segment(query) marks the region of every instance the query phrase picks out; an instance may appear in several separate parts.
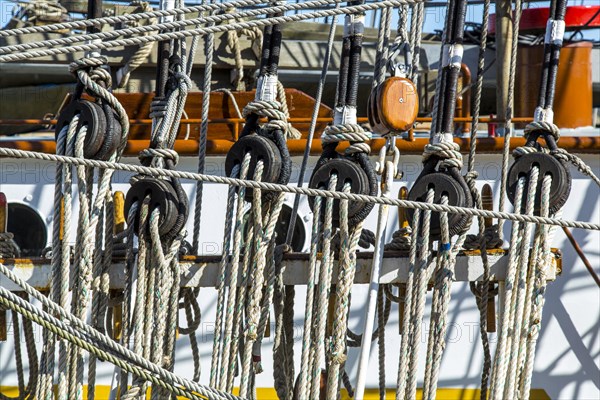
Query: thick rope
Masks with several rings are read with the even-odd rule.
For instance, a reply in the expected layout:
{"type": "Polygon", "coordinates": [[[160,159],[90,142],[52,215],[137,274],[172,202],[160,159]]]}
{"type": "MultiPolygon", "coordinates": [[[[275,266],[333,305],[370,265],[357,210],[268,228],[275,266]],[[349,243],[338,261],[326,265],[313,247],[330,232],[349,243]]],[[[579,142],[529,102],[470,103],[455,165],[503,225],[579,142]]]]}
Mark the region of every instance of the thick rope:
{"type": "MultiPolygon", "coordinates": [[[[131,57],[127,60],[126,64],[117,71],[118,80],[117,85],[118,88],[123,88],[127,86],[131,73],[144,63],[152,53],[154,46],[154,42],[149,42],[140,46],[131,57]]],[[[131,6],[136,6],[136,11],[143,12],[148,12],[152,11],[152,8],[148,2],[137,0],[133,0],[131,6]]],[[[156,24],[157,20],[156,18],[150,18],[145,21],[133,21],[128,24],[132,26],[139,26],[140,22],[144,25],[151,25],[156,24]]],[[[148,33],[142,33],[142,35],[146,35],[148,33]]]]}
{"type": "MultiPolygon", "coordinates": [[[[392,7],[416,2],[412,0],[385,0],[380,2],[328,9],[297,14],[274,17],[242,22],[170,32],[166,32],[152,35],[118,39],[102,42],[62,47],[51,48],[44,50],[36,50],[12,54],[7,54],[0,56],[0,62],[11,62],[34,58],[79,52],[107,49],[117,47],[140,45],[148,42],[178,39],[211,33],[224,32],[231,30],[252,29],[256,27],[262,27],[266,26],[334,16],[342,14],[352,14],[361,13],[387,7],[392,7]]],[[[175,23],[153,25],[153,29],[172,29],[178,27],[175,23]]],[[[94,34],[94,39],[101,39],[112,36],[110,32],[94,34]]],[[[136,27],[127,30],[123,29],[120,33],[126,34],[136,27]]],[[[296,3],[306,8],[309,2],[304,3],[296,3]]],[[[193,24],[207,22],[203,21],[194,21],[193,24]]],[[[329,0],[313,0],[316,1],[326,2],[329,0]]]]}
{"type": "MultiPolygon", "coordinates": [[[[74,336],[68,340],[75,339],[81,346],[86,345],[86,350],[96,352],[97,345],[107,349],[118,358],[111,357],[105,359],[112,363],[117,362],[121,368],[133,373],[135,371],[128,365],[136,365],[135,373],[143,372],[144,379],[152,374],[151,380],[156,381],[163,379],[182,387],[186,387],[199,394],[208,397],[220,396],[232,400],[236,400],[236,396],[223,393],[180,377],[144,359],[133,352],[125,348],[106,335],[99,332],[88,325],[59,305],[49,299],[18,276],[3,264],[0,263],[0,272],[34,298],[50,311],[58,316],[60,320],[37,308],[22,299],[13,302],[14,295],[5,289],[0,287],[0,297],[5,305],[12,309],[10,305],[15,304],[22,308],[23,310],[33,314],[43,316],[43,321],[51,321],[43,326],[54,333],[65,337],[70,335],[74,336]],[[118,361],[125,358],[127,362],[118,361]],[[89,344],[89,340],[93,342],[93,345],[89,344]],[[68,324],[62,322],[64,319],[68,324]]],[[[29,315],[26,317],[39,324],[41,323],[33,319],[29,315]]]]}
{"type": "MultiPolygon", "coordinates": [[[[348,201],[340,201],[339,208],[340,221],[339,226],[340,247],[339,252],[339,273],[336,288],[336,298],[331,342],[328,354],[328,366],[327,399],[334,400],[338,398],[339,390],[339,384],[341,380],[340,371],[345,363],[347,357],[346,352],[346,337],[348,314],[350,307],[350,295],[356,270],[356,252],[362,229],[362,222],[353,227],[348,227],[348,201]]],[[[345,193],[350,191],[350,183],[345,183],[344,188],[345,193]]]]}
{"type": "Polygon", "coordinates": [[[113,162],[109,162],[28,151],[0,147],[0,156],[12,158],[25,158],[49,161],[55,161],[77,165],[83,165],[139,173],[154,176],[173,177],[177,178],[232,185],[241,187],[256,188],[263,190],[307,195],[377,204],[385,204],[397,207],[467,215],[516,221],[592,230],[600,230],[600,224],[593,224],[581,221],[571,221],[547,217],[547,218],[516,213],[500,212],[454,206],[434,204],[405,200],[319,189],[307,188],[301,188],[273,183],[261,182],[211,175],[149,167],[113,162]]]}

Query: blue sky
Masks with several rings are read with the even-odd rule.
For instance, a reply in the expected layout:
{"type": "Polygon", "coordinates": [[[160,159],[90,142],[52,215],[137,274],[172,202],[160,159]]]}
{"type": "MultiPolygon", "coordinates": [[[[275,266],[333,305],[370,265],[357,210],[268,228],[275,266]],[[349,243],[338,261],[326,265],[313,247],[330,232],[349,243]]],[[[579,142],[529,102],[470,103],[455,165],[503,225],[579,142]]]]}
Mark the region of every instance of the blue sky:
{"type": "MultiPolygon", "coordinates": [[[[424,32],[431,32],[437,29],[442,29],[445,15],[442,8],[426,8],[424,32]]],[[[7,0],[0,0],[0,22],[3,27],[10,18],[11,12],[15,3],[7,0]]],[[[482,5],[473,5],[468,7],[467,22],[481,22],[482,5]]],[[[600,29],[589,30],[584,32],[585,37],[596,41],[600,41],[600,29]]],[[[598,5],[600,0],[577,0],[570,1],[570,5],[598,5]]],[[[537,2],[535,3],[526,3],[524,7],[547,7],[550,2],[537,2]]],[[[196,4],[200,1],[196,0],[187,3],[190,4],[196,4]]],[[[397,15],[393,21],[393,27],[397,22],[397,15]]],[[[367,16],[367,21],[370,21],[370,16],[367,16]]],[[[492,13],[494,8],[492,3],[492,13]]]]}

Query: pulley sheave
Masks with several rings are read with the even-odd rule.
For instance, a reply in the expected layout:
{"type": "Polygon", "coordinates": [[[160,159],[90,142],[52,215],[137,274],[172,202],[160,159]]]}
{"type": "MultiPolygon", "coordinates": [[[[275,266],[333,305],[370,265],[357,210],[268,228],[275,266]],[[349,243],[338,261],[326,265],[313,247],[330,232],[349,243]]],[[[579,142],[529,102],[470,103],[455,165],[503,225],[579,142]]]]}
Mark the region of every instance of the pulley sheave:
{"type": "MultiPolygon", "coordinates": [[[[412,201],[425,202],[429,189],[434,189],[434,204],[441,204],[441,199],[444,194],[448,199],[448,205],[462,207],[473,207],[472,195],[466,192],[464,188],[457,179],[448,172],[433,172],[424,175],[417,180],[409,192],[408,199],[412,201]]],[[[460,233],[466,228],[469,221],[469,216],[464,214],[448,213],[448,224],[450,236],[460,233]]],[[[440,216],[438,212],[431,212],[430,230],[432,237],[436,240],[440,238],[441,231],[440,224],[440,216]]],[[[414,214],[414,209],[408,209],[409,222],[411,222],[414,214]]]]}
{"type": "Polygon", "coordinates": [[[559,209],[563,207],[567,200],[571,189],[571,176],[569,170],[563,162],[549,154],[540,152],[525,154],[517,158],[509,170],[507,178],[507,196],[513,205],[519,179],[523,176],[528,176],[534,166],[539,167],[539,176],[537,184],[535,201],[534,206],[534,215],[540,214],[542,188],[544,176],[551,175],[552,179],[550,191],[549,210],[550,214],[556,213],[559,209]]]}

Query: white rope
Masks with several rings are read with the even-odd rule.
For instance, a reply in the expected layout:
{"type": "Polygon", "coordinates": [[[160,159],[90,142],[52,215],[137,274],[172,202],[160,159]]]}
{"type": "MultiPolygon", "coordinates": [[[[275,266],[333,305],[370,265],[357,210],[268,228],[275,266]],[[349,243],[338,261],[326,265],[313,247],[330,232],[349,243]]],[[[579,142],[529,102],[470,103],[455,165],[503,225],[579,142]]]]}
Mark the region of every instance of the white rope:
{"type": "MultiPolygon", "coordinates": [[[[110,40],[102,42],[82,44],[73,46],[60,47],[43,50],[35,50],[0,56],[0,62],[11,62],[40,57],[113,48],[118,47],[139,45],[148,42],[178,39],[211,33],[224,32],[231,30],[251,29],[258,27],[327,17],[331,17],[342,14],[356,14],[387,7],[392,7],[414,2],[414,0],[386,0],[379,2],[321,10],[277,17],[268,17],[263,19],[211,26],[171,32],[167,32],[150,35],[110,40]]],[[[102,39],[105,35],[97,34],[97,39],[102,39]]]]}
{"type": "MultiPolygon", "coordinates": [[[[132,365],[136,365],[160,378],[188,388],[204,396],[215,397],[210,394],[217,394],[231,400],[236,400],[236,396],[223,393],[180,377],[149,362],[119,344],[109,337],[99,332],[88,325],[59,305],[49,299],[18,276],[2,263],[0,263],[0,272],[34,298],[43,306],[60,318],[60,321],[55,317],[45,317],[44,319],[59,322],[53,325],[53,329],[59,327],[64,333],[73,332],[75,336],[80,338],[85,337],[87,341],[93,341],[95,346],[101,346],[110,351],[110,353],[132,362],[132,365]],[[60,322],[64,320],[69,324],[60,322]]],[[[8,290],[0,287],[0,299],[12,298],[8,290]]],[[[18,304],[30,311],[37,308],[21,299],[18,304]]],[[[131,372],[131,368],[121,363],[121,367],[131,372]]],[[[47,315],[42,310],[34,312],[39,315],[47,315]]]]}
{"type": "MultiPolygon", "coordinates": [[[[345,363],[347,357],[346,352],[346,334],[348,327],[348,315],[350,307],[350,295],[356,270],[356,252],[362,229],[362,222],[349,228],[348,221],[348,201],[340,200],[339,205],[339,224],[340,228],[338,233],[340,240],[338,282],[336,286],[336,298],[334,309],[331,344],[328,356],[328,367],[327,396],[328,400],[337,400],[339,393],[339,385],[341,378],[340,371],[345,363]]],[[[344,192],[350,192],[350,184],[346,183],[343,188],[344,192]]]]}
{"type": "Polygon", "coordinates": [[[351,193],[345,193],[336,191],[290,186],[273,183],[252,181],[212,175],[140,166],[122,163],[110,162],[72,157],[0,147],[0,156],[12,158],[25,158],[59,162],[132,172],[153,176],[171,177],[215,183],[232,185],[241,187],[256,188],[263,190],[299,194],[310,196],[320,196],[328,198],[341,199],[366,203],[383,204],[405,208],[425,210],[491,218],[551,225],[592,230],[600,230],[600,224],[593,224],[582,221],[574,221],[528,215],[516,213],[500,212],[469,208],[412,201],[351,193]]]}

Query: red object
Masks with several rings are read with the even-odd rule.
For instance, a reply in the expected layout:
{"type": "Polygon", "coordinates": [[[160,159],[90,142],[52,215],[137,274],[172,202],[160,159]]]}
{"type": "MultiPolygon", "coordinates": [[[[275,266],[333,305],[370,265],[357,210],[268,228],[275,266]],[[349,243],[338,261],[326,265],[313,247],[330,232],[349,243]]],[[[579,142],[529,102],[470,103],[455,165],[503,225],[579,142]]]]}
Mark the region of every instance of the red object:
{"type": "Polygon", "coordinates": [[[7,200],[6,195],[2,192],[0,192],[0,207],[5,207],[7,204],[7,200]]]}
{"type": "MultiPolygon", "coordinates": [[[[496,124],[494,123],[488,123],[488,137],[496,137],[496,124]]],[[[494,114],[493,116],[491,113],[490,118],[494,118],[494,114]]]]}
{"type": "MultiPolygon", "coordinates": [[[[600,27],[600,6],[588,6],[573,6],[567,7],[565,19],[566,30],[572,30],[586,26],[586,29],[591,28],[596,28],[600,27]]],[[[520,25],[520,30],[524,32],[531,31],[545,31],[550,12],[550,8],[531,8],[522,10],[520,25]]],[[[490,15],[489,33],[495,34],[496,28],[496,14],[490,15]]]]}

